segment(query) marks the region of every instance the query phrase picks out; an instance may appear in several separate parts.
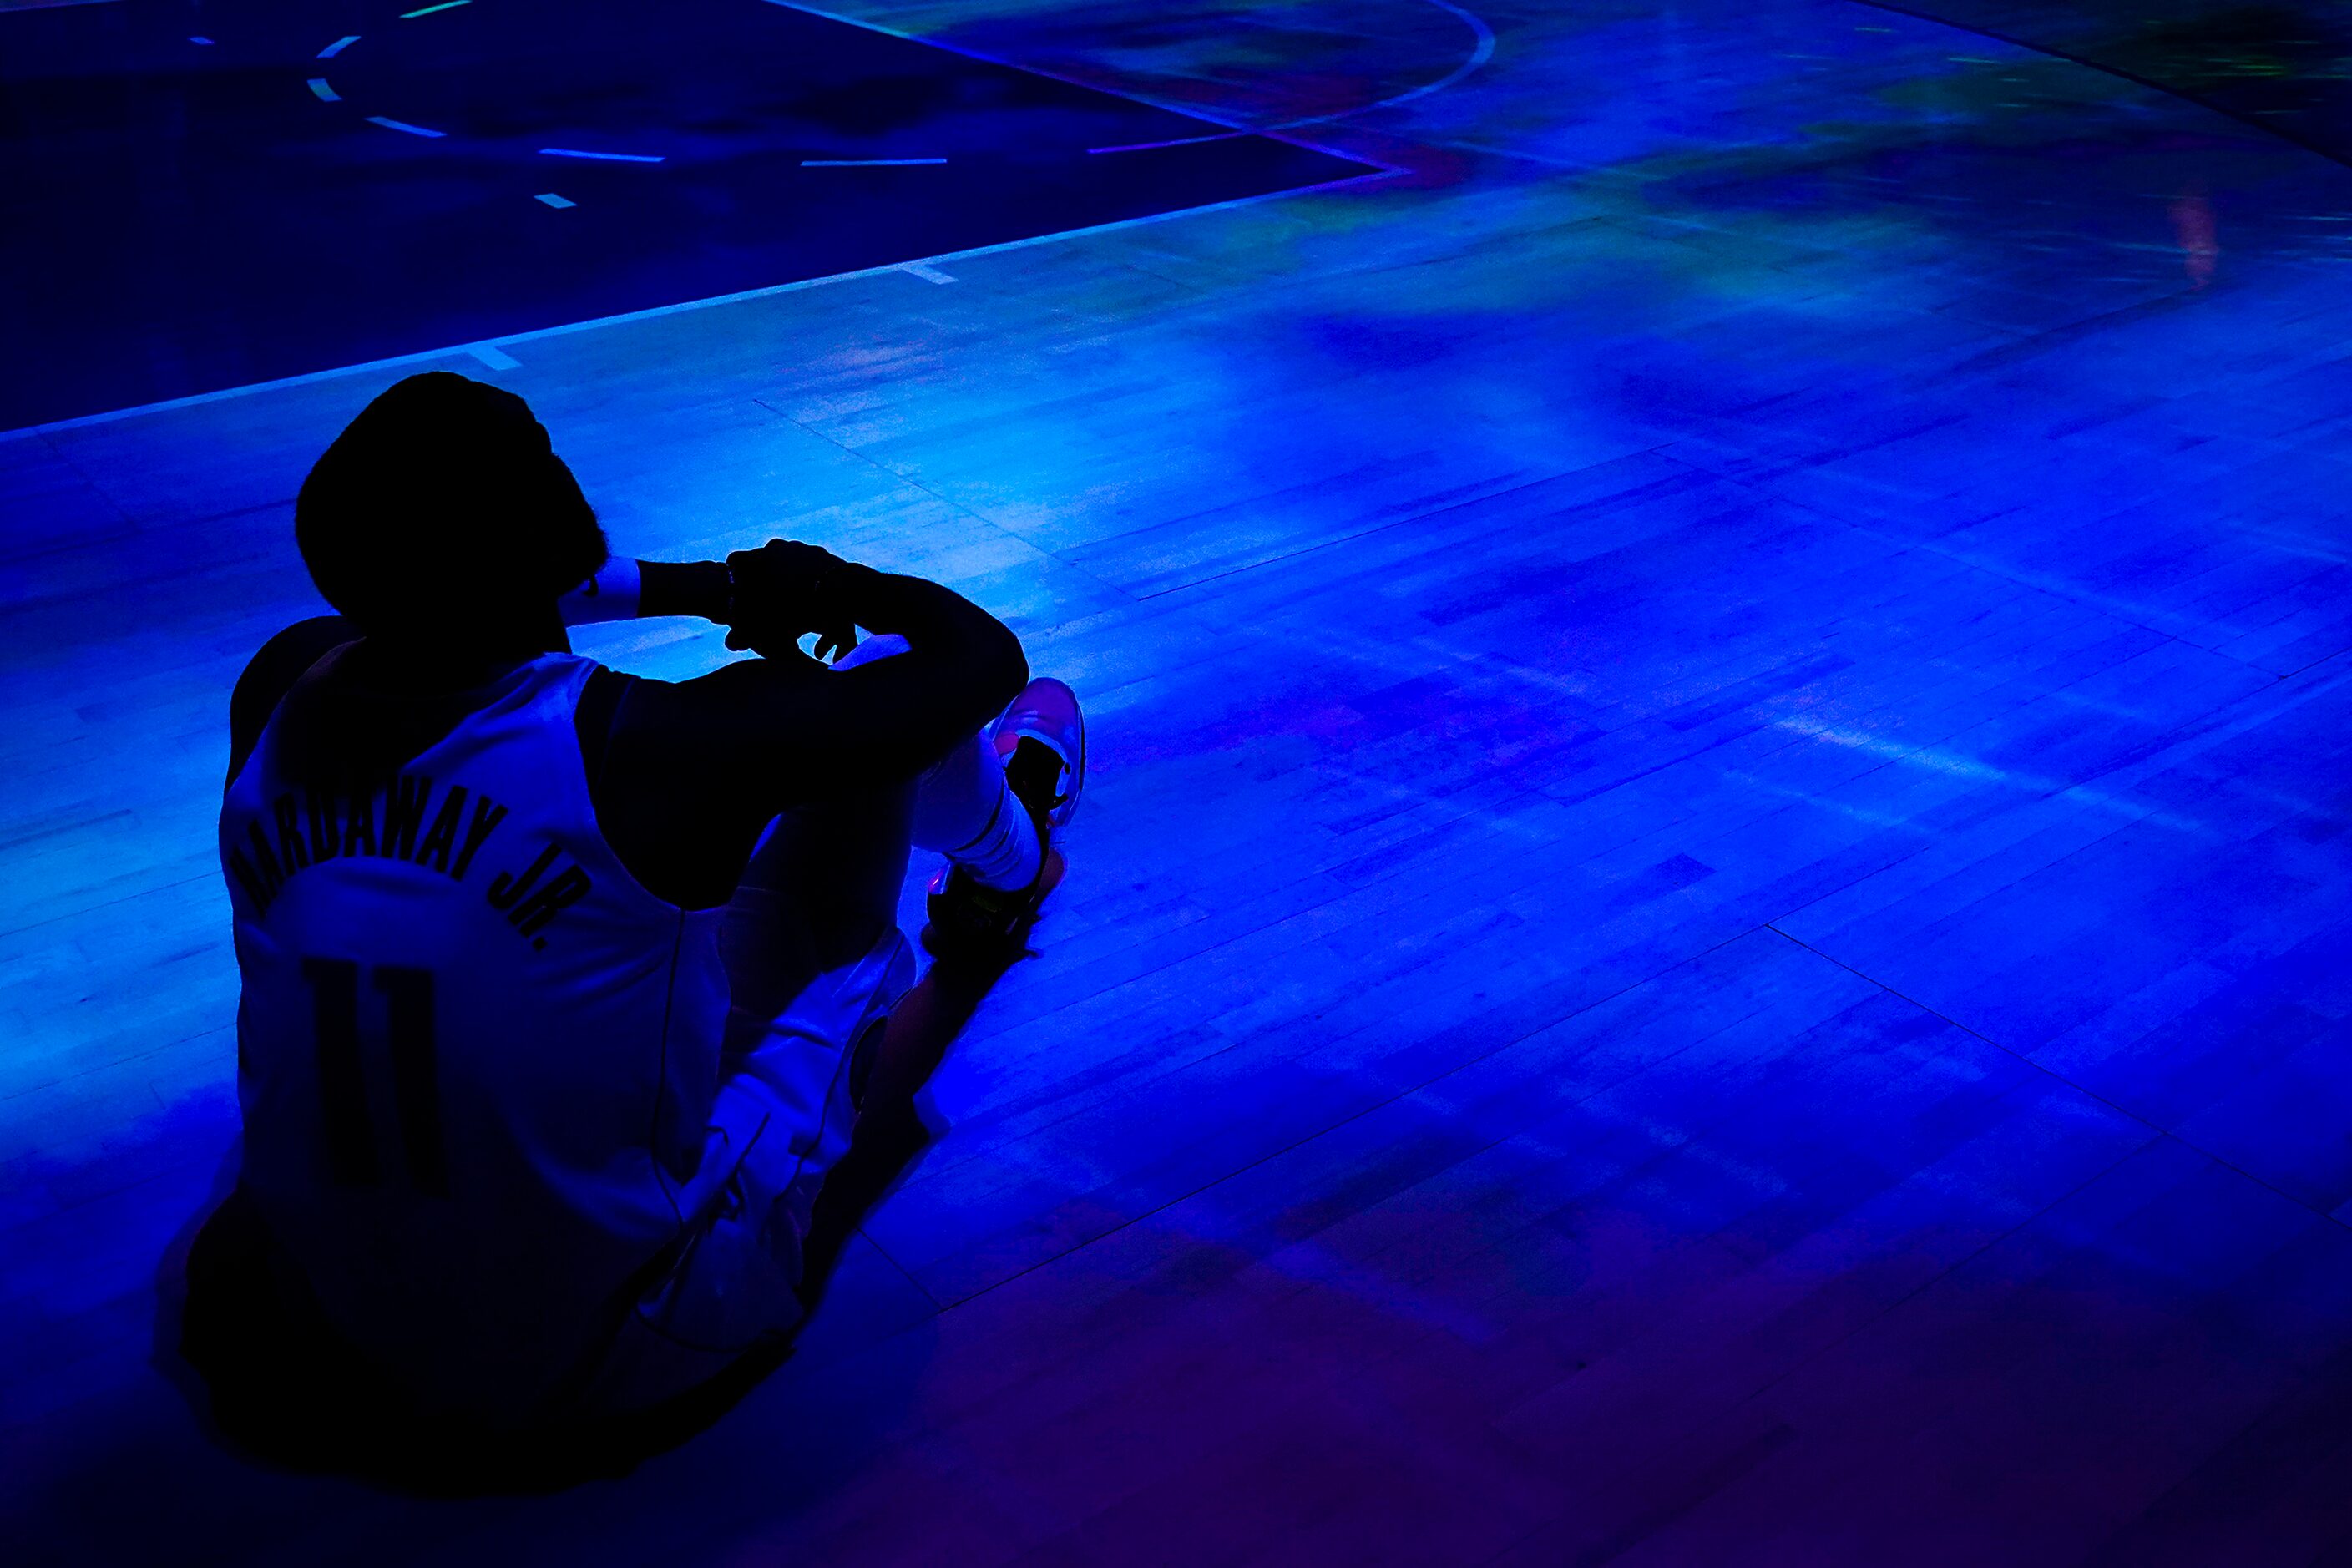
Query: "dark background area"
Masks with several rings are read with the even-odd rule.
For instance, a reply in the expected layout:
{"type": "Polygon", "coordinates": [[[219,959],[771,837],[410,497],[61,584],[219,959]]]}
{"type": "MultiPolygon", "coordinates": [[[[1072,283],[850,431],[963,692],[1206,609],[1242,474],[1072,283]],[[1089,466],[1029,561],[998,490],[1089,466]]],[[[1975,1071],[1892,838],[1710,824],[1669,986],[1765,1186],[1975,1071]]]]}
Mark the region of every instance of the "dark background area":
{"type": "Polygon", "coordinates": [[[499,0],[404,18],[418,0],[355,5],[131,3],[0,13],[0,205],[12,219],[0,235],[0,334],[16,371],[0,386],[0,428],[16,427],[1345,177],[1365,165],[1034,74],[757,0],[669,0],[657,4],[499,0]],[[947,158],[943,166],[803,169],[803,159],[947,158]],[[661,158],[655,164],[546,156],[548,146],[661,158]],[[1145,152],[1089,154],[1087,149],[1220,135],[1218,140],[1145,152]],[[369,122],[373,115],[444,132],[430,139],[369,122]],[[359,39],[327,60],[318,53],[349,34],[359,39]]]}
{"type": "Polygon", "coordinates": [[[2116,71],[2209,105],[2343,161],[2352,161],[2352,8],[2339,4],[2284,4],[2218,0],[1907,0],[1886,8],[1946,21],[2116,71]]]}

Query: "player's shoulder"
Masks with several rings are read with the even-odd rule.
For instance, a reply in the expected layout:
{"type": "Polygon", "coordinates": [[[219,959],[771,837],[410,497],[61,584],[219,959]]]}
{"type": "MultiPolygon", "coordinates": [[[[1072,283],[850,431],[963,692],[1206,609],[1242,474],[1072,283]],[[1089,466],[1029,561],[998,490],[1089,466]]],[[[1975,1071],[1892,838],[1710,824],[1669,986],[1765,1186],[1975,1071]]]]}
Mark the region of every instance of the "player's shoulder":
{"type": "Polygon", "coordinates": [[[233,779],[259,739],[272,714],[295,684],[330,651],[352,640],[358,633],[341,616],[326,616],[298,621],[268,637],[247,664],[233,688],[230,703],[231,754],[229,775],[233,779]]]}
{"type": "Polygon", "coordinates": [[[238,696],[278,698],[327,652],[356,639],[359,634],[348,620],[331,615],[306,618],[286,626],[267,639],[249,659],[235,689],[238,696]]]}

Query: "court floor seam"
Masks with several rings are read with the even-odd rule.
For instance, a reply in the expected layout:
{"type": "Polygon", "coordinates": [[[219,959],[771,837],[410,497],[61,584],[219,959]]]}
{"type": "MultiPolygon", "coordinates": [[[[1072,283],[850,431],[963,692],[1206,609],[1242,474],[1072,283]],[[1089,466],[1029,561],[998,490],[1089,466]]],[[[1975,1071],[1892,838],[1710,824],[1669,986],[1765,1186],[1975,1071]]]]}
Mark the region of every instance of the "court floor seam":
{"type": "MultiPolygon", "coordinates": [[[[961,1307],[1070,1256],[1126,1231],[1246,1173],[1418,1094],[1560,1025],[1652,983],[1671,971],[1696,963],[1766,928],[1767,924],[1747,927],[1694,952],[1678,955],[1620,987],[1538,1024],[1486,1049],[1461,1058],[1442,1070],[1251,1159],[1133,1215],[1085,1239],[1075,1242],[946,1303],[942,1310],[961,1307]]],[[[1239,1047],[1244,1042],[1237,1039],[1211,1056],[1239,1047]]],[[[1692,1041],[1662,1059],[1668,1059],[1696,1045],[1692,1041]]],[[[1493,1139],[1493,1144],[1507,1141],[1508,1136],[1493,1139]]]]}
{"type": "Polygon", "coordinates": [[[1889,994],[1987,1045],[2163,1139],[2176,1142],[2258,1186],[2341,1229],[2352,1229],[2351,1223],[2286,1191],[2217,1152],[2134,1111],[2053,1068],[1898,989],[1768,921],[1765,927],[1790,942],[1844,970],[1889,994]]]}
{"type": "Polygon", "coordinates": [[[813,437],[832,446],[891,479],[1043,556],[1083,575],[1129,605],[1139,602],[1136,596],[1055,552],[1045,550],[1003,524],[968,505],[957,501],[856,447],[782,410],[764,398],[753,398],[755,403],[813,437]]]}
{"type": "MultiPolygon", "coordinates": [[[[1751,1405],[1896,1311],[2112,1173],[2120,1165],[2169,1135],[2152,1129],[2155,1134],[2104,1164],[2073,1186],[1994,1236],[1824,1343],[1807,1353],[1727,1406],[1696,1417],[1680,1427],[1679,1436],[1691,1436],[1751,1405]]],[[[1509,1545],[1481,1561],[1491,1563],[1509,1557],[1528,1542],[1570,1516],[1558,1513],[1518,1537],[1509,1545]]],[[[1490,1424],[1489,1429],[1507,1443],[1513,1440],[1490,1424]]],[[[1670,1527],[1674,1519],[1660,1520],[1657,1528],[1670,1527]]],[[[1578,1557],[1579,1563],[1609,1560],[1578,1557]]],[[[1619,1549],[1629,1550],[1635,1541],[1619,1549]]],[[[1642,1539],[1655,1531],[1645,1531],[1642,1539]]]]}

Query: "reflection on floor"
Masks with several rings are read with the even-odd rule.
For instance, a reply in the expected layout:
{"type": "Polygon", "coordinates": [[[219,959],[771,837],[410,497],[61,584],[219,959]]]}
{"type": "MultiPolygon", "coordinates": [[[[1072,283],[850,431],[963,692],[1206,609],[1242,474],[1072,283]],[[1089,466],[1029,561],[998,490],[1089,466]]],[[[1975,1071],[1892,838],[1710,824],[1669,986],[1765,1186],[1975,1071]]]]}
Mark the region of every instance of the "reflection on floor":
{"type": "MultiPolygon", "coordinates": [[[[971,259],[942,284],[898,272],[521,344],[494,377],[534,401],[624,549],[694,556],[780,531],[950,582],[1003,613],[1094,710],[1093,775],[1060,907],[933,1086],[950,1131],[866,1225],[800,1352],[708,1433],[621,1479],[547,1495],[437,1502],[257,1468],[211,1442],[152,1350],[159,1284],[232,1144],[233,973],[209,840],[228,681],[260,637],[311,605],[288,537],[294,483],[381,377],[336,378],[0,444],[10,791],[0,798],[0,1393],[9,1536],[79,1561],[513,1562],[2241,1564],[2340,1561],[2352,1548],[2352,479],[2344,228],[2352,170],[2171,95],[1935,24],[1832,0],[1452,4],[904,0],[857,14],[919,36],[1263,128],[1320,116],[1313,137],[1404,175],[971,259]]],[[[588,645],[614,663],[674,675],[727,658],[710,634],[648,624],[588,645]]]]}

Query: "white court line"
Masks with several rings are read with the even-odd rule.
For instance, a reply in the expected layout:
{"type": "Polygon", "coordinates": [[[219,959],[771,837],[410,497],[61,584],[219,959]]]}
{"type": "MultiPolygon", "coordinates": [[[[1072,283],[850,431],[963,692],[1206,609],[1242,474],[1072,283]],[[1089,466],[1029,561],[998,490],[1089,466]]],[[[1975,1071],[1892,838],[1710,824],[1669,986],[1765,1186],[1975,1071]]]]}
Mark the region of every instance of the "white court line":
{"type": "Polygon", "coordinates": [[[510,369],[519,367],[520,363],[494,344],[482,343],[469,346],[466,352],[483,364],[492,369],[510,369]]]}
{"type": "Polygon", "coordinates": [[[1238,138],[1250,133],[1242,132],[1224,132],[1207,135],[1164,141],[1093,147],[1085,150],[1088,155],[1107,154],[1191,145],[1238,138]]]}
{"type": "MultiPolygon", "coordinates": [[[[1260,128],[1217,110],[1195,105],[1173,103],[1121,88],[1108,88],[1056,72],[793,0],[763,0],[767,4],[939,49],[971,59],[1139,103],[1192,120],[1223,126],[1237,133],[1263,136],[1359,164],[1391,176],[1409,173],[1407,169],[1360,152],[1345,152],[1286,133],[1286,127],[1260,128]]],[[[1366,108],[1375,108],[1448,86],[1468,72],[1465,68],[1437,83],[1366,108]]],[[[1491,34],[1475,18],[1468,18],[1487,41],[1475,61],[1480,64],[1491,51],[1491,34]]],[[[1442,0],[1429,0],[1467,18],[1470,15],[1442,0]]],[[[1329,182],[1296,188],[1301,190],[1324,189],[1345,182],[1329,182]]],[[[1342,117],[1333,114],[1294,123],[1309,124],[1342,117]]]]}
{"type": "MultiPolygon", "coordinates": [[[[1234,210],[1313,194],[1334,192],[1395,178],[1406,170],[1376,167],[1369,172],[1320,183],[937,254],[909,262],[890,263],[511,334],[499,340],[508,344],[533,342],[776,296],[901,271],[915,264],[929,265],[1025,249],[1222,211],[1234,210]]],[[[470,344],[441,347],[1,431],[0,442],[99,426],[142,416],[195,407],[264,392],[308,385],[346,376],[419,364],[470,352],[470,344]]]]}
{"type": "Polygon", "coordinates": [[[423,137],[438,139],[446,136],[446,132],[415,125],[382,116],[367,116],[368,122],[388,129],[423,137]]]}
{"type": "Polygon", "coordinates": [[[399,19],[412,19],[468,4],[471,0],[442,0],[437,4],[429,5],[419,9],[401,14],[399,19]]]}
{"type": "Polygon", "coordinates": [[[666,161],[666,155],[647,155],[578,150],[549,147],[539,149],[539,154],[577,159],[646,163],[658,163],[666,161]]]}
{"type": "Polygon", "coordinates": [[[553,208],[568,208],[575,206],[576,203],[555,193],[542,193],[534,196],[535,200],[553,208]]]}
{"type": "Polygon", "coordinates": [[[939,268],[919,262],[905,265],[901,269],[914,276],[932,283],[942,285],[954,283],[958,280],[952,276],[939,268]]]}
{"type": "Polygon", "coordinates": [[[360,36],[354,35],[345,37],[329,45],[320,50],[316,58],[322,59],[333,58],[352,44],[360,40],[360,36]]]}
{"type": "Polygon", "coordinates": [[[804,168],[865,167],[894,167],[945,164],[950,161],[943,157],[928,158],[874,159],[861,160],[833,160],[813,159],[801,161],[799,166],[804,168]]]}
{"type": "Polygon", "coordinates": [[[310,79],[307,84],[310,89],[321,100],[327,102],[341,102],[340,97],[324,79],[310,79]]]}

